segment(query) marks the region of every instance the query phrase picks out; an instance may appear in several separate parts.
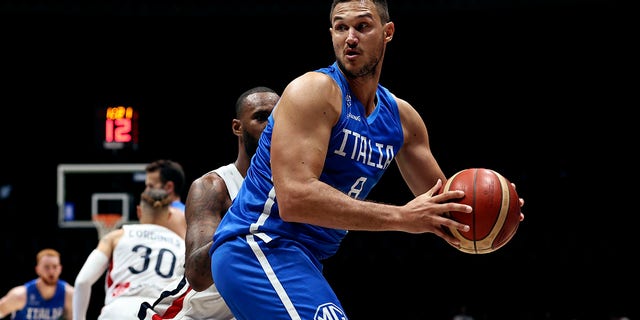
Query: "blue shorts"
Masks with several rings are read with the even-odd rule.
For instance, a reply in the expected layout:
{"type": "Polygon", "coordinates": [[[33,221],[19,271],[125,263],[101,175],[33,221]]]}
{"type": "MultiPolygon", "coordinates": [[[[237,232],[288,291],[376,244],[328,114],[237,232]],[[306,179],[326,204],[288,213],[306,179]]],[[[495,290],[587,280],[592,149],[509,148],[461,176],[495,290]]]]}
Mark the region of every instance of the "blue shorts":
{"type": "Polygon", "coordinates": [[[235,316],[239,320],[271,319],[346,320],[347,318],[337,297],[322,273],[322,264],[310,254],[308,250],[297,242],[280,238],[272,238],[268,243],[253,234],[229,240],[221,244],[211,255],[211,270],[216,287],[235,316]]]}

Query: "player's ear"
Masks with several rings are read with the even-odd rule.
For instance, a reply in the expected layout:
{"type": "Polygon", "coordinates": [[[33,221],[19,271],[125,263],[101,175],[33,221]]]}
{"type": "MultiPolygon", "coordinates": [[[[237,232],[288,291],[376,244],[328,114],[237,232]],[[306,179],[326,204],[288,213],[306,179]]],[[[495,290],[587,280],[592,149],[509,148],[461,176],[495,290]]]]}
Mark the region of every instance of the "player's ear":
{"type": "Polygon", "coordinates": [[[136,213],[139,220],[142,214],[142,210],[140,205],[136,205],[136,213]]]}
{"type": "Polygon", "coordinates": [[[167,192],[168,193],[173,193],[171,192],[175,191],[175,186],[173,181],[167,181],[164,186],[164,188],[167,192]]]}
{"type": "Polygon", "coordinates": [[[232,130],[235,136],[242,136],[242,124],[240,120],[238,119],[233,119],[232,122],[232,130]]]}
{"type": "Polygon", "coordinates": [[[384,35],[385,39],[387,42],[392,40],[394,32],[395,32],[395,26],[393,22],[387,22],[384,26],[384,35]]]}

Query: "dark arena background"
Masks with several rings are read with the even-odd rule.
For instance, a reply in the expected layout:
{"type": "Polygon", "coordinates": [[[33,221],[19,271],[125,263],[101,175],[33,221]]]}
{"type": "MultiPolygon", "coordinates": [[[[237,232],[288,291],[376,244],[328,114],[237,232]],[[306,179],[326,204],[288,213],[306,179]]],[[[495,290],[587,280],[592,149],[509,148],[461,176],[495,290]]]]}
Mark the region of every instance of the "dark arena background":
{"type": "MultiPolygon", "coordinates": [[[[555,1],[391,1],[389,5],[397,34],[388,46],[381,83],[416,107],[428,126],[433,152],[447,175],[469,167],[490,167],[513,181],[524,200],[525,219],[511,242],[492,254],[472,255],[459,252],[434,235],[391,232],[350,232],[336,256],[326,261],[325,271],[351,319],[450,319],[463,305],[476,320],[519,319],[638,319],[638,249],[635,223],[638,210],[635,181],[637,122],[631,114],[637,89],[637,73],[631,70],[639,55],[631,53],[638,40],[630,12],[614,1],[559,0],[555,1]]],[[[250,87],[266,84],[280,92],[293,77],[333,62],[328,16],[331,1],[84,1],[0,1],[2,50],[1,75],[0,248],[4,276],[0,279],[0,294],[35,277],[35,253],[50,246],[62,252],[63,278],[71,283],[97,241],[96,228],[59,228],[56,171],[59,164],[143,164],[163,157],[183,164],[189,183],[203,173],[235,159],[237,143],[230,130],[236,96],[250,87]],[[136,142],[119,149],[104,145],[104,109],[113,106],[130,106],[136,111],[136,142]]],[[[369,197],[373,200],[403,205],[412,197],[394,165],[369,197]]],[[[96,318],[104,295],[102,280],[94,285],[89,319],[96,318]]],[[[104,183],[97,179],[83,182],[79,190],[101,190],[104,183]]],[[[141,190],[122,190],[137,196],[141,190]]]]}

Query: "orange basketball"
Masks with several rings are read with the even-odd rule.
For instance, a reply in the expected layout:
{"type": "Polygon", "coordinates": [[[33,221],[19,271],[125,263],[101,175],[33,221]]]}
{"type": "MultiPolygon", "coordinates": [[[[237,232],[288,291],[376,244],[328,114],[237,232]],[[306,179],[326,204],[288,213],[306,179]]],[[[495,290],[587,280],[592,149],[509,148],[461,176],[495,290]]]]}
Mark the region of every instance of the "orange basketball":
{"type": "Polygon", "coordinates": [[[440,193],[452,190],[464,190],[465,196],[455,201],[472,206],[472,213],[456,212],[449,212],[444,214],[459,222],[469,225],[471,229],[467,232],[462,232],[458,230],[446,228],[455,237],[460,240],[461,246],[456,248],[463,252],[473,254],[483,254],[496,251],[510,241],[516,232],[520,221],[520,208],[519,197],[515,189],[510,182],[496,171],[482,168],[473,168],[460,171],[450,177],[441,189],[440,193]]]}

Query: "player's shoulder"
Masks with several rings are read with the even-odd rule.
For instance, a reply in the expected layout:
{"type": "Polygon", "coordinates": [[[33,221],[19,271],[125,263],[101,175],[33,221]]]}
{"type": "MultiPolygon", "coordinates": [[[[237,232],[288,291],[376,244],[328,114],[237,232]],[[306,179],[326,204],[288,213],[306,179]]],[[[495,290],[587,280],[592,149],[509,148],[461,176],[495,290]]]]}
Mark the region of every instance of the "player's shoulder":
{"type": "Polygon", "coordinates": [[[100,239],[100,242],[114,243],[116,241],[120,239],[123,235],[125,231],[125,228],[130,228],[135,226],[139,226],[136,224],[132,224],[128,225],[124,225],[121,227],[113,230],[107,233],[104,237],[100,239]]]}
{"type": "MultiPolygon", "coordinates": [[[[226,182],[222,176],[215,170],[211,170],[194,181],[195,187],[211,197],[212,194],[216,194],[226,196],[227,194],[227,187],[226,182]]],[[[220,173],[224,174],[224,170],[220,173]]]]}
{"type": "Polygon", "coordinates": [[[26,298],[27,294],[27,284],[23,284],[25,285],[20,285],[12,288],[7,294],[7,296],[15,299],[16,298],[26,298]]]}
{"type": "Polygon", "coordinates": [[[199,210],[195,208],[200,208],[207,207],[209,202],[213,201],[217,202],[224,201],[229,197],[225,180],[214,170],[211,170],[193,180],[190,186],[187,199],[187,209],[185,213],[187,221],[192,219],[194,213],[199,210]]]}
{"type": "Polygon", "coordinates": [[[314,71],[310,71],[295,79],[286,86],[282,94],[277,107],[274,110],[272,114],[275,119],[281,111],[287,113],[291,110],[308,110],[315,113],[319,110],[327,110],[324,108],[331,108],[339,112],[341,104],[343,93],[339,84],[332,78],[326,74],[314,71]]]}
{"type": "Polygon", "coordinates": [[[388,95],[395,101],[399,108],[409,108],[413,109],[413,106],[406,100],[397,96],[396,94],[387,89],[386,92],[388,92],[388,95]]]}
{"type": "Polygon", "coordinates": [[[193,184],[200,187],[205,187],[209,188],[219,183],[220,183],[224,184],[224,180],[221,176],[216,170],[221,169],[219,168],[215,170],[212,170],[202,175],[194,180],[192,184],[193,184]]]}
{"type": "Polygon", "coordinates": [[[337,82],[327,74],[316,71],[310,71],[301,75],[290,82],[284,90],[283,94],[290,92],[297,93],[301,90],[305,92],[316,92],[326,90],[331,90],[337,87],[337,82]]]}
{"type": "Polygon", "coordinates": [[[18,310],[22,309],[26,305],[27,301],[28,292],[26,284],[14,287],[9,290],[4,297],[0,297],[0,300],[4,306],[8,307],[12,309],[18,310]]]}
{"type": "Polygon", "coordinates": [[[62,280],[64,284],[65,292],[65,293],[69,295],[70,294],[72,295],[74,293],[75,289],[73,285],[66,281],[62,280]]]}
{"type": "Polygon", "coordinates": [[[400,98],[394,94],[390,93],[391,97],[395,100],[398,107],[398,110],[400,115],[403,120],[406,119],[415,119],[413,118],[419,115],[417,111],[412,104],[410,104],[407,100],[400,98]]]}

